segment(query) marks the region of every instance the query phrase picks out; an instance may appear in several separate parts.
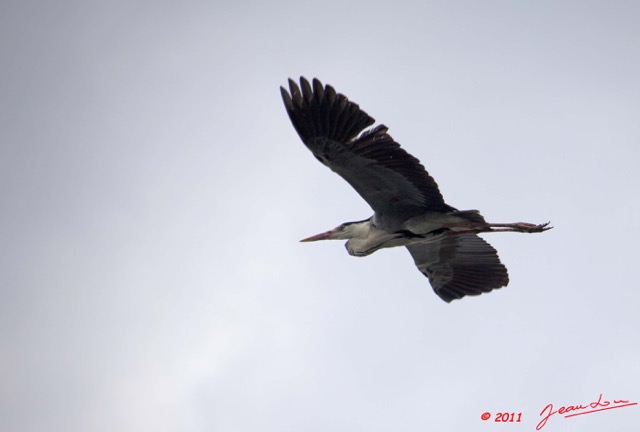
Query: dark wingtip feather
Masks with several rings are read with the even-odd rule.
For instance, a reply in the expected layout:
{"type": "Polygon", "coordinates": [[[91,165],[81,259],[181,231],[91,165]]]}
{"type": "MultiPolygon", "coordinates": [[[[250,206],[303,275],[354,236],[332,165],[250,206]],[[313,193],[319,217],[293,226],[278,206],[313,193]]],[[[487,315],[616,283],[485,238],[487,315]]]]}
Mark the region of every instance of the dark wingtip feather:
{"type": "Polygon", "coordinates": [[[320,81],[316,78],[313,78],[312,85],[313,83],[313,92],[315,96],[316,103],[320,104],[323,102],[324,98],[324,94],[325,92],[323,86],[320,81]]]}
{"type": "Polygon", "coordinates": [[[302,77],[300,77],[300,81],[303,97],[305,101],[307,104],[311,104],[313,100],[313,92],[311,86],[309,82],[306,78],[302,77]]]}
{"type": "Polygon", "coordinates": [[[357,104],[351,102],[343,95],[337,93],[332,86],[323,85],[319,79],[313,78],[311,83],[302,75],[299,80],[299,85],[292,78],[288,79],[290,94],[281,88],[283,101],[294,127],[304,142],[314,137],[323,137],[335,140],[339,142],[349,142],[367,127],[376,121],[359,108],[357,104]]]}
{"type": "Polygon", "coordinates": [[[302,106],[301,93],[300,89],[295,81],[291,79],[288,79],[289,86],[290,90],[291,98],[294,104],[299,108],[302,106]]]}
{"type": "Polygon", "coordinates": [[[284,104],[287,110],[289,110],[293,109],[293,103],[291,97],[288,92],[285,88],[281,86],[280,88],[283,101],[284,104]]]}

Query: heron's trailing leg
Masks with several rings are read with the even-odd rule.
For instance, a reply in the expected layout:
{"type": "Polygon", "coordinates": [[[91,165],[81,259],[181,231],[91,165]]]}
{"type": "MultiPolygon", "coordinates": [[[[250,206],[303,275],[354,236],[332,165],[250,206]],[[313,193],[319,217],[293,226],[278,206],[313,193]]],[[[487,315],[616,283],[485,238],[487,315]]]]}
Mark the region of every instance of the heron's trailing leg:
{"type": "Polygon", "coordinates": [[[549,227],[549,222],[542,224],[534,224],[522,222],[518,222],[516,223],[506,223],[508,224],[491,223],[485,224],[490,228],[489,231],[494,232],[512,232],[533,233],[537,233],[545,231],[550,229],[553,227],[549,227]]]}
{"type": "Polygon", "coordinates": [[[452,224],[447,227],[450,228],[469,228],[467,229],[454,229],[450,231],[454,234],[480,233],[485,232],[510,232],[533,233],[538,233],[546,231],[554,227],[548,226],[549,222],[542,224],[534,224],[522,222],[518,222],[516,223],[481,223],[459,224],[452,224]]]}

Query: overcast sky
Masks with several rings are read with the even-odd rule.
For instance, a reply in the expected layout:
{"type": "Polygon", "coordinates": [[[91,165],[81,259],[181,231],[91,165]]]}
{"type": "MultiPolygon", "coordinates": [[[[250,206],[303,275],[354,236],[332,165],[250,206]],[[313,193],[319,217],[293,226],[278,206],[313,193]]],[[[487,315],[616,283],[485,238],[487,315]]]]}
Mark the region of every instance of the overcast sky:
{"type": "MultiPolygon", "coordinates": [[[[544,406],[579,405],[602,399],[640,401],[638,245],[640,241],[640,3],[632,1],[428,1],[424,2],[192,1],[3,1],[0,11],[0,430],[9,432],[392,431],[534,431],[544,406]],[[277,87],[300,75],[328,82],[390,128],[390,134],[427,167],[449,204],[461,209],[479,209],[491,222],[552,222],[555,228],[545,234],[486,234],[510,272],[510,286],[492,293],[446,304],[437,297],[404,248],[383,250],[365,258],[350,257],[341,242],[299,243],[299,239],[372,214],[370,209],[347,183],[317,162],[297,138],[283,107],[277,87]],[[495,425],[497,412],[522,412],[521,423],[495,425]]],[[[542,431],[632,431],[640,427],[640,405],[568,418],[553,416],[542,431]]]]}

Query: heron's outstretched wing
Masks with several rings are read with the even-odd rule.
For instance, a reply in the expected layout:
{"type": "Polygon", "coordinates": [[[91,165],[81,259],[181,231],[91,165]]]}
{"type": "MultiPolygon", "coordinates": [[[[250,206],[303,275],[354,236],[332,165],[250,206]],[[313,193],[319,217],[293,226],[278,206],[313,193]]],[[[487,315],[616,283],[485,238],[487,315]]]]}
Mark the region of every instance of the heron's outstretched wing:
{"type": "Polygon", "coordinates": [[[323,86],[316,78],[311,85],[305,78],[300,78],[301,89],[293,80],[289,80],[290,93],[281,87],[282,96],[286,109],[294,127],[305,144],[312,152],[316,158],[350,183],[379,216],[407,218],[426,210],[447,211],[455,210],[445,203],[436,183],[417,159],[405,151],[387,133],[387,129],[383,124],[360,133],[376,121],[343,95],[338,93],[329,85],[323,86]]]}
{"type": "Polygon", "coordinates": [[[429,280],[436,294],[447,302],[469,295],[479,295],[507,285],[509,281],[507,270],[501,262],[495,249],[480,237],[474,234],[455,234],[442,237],[439,241],[424,243],[417,243],[406,246],[418,268],[429,280]]]}

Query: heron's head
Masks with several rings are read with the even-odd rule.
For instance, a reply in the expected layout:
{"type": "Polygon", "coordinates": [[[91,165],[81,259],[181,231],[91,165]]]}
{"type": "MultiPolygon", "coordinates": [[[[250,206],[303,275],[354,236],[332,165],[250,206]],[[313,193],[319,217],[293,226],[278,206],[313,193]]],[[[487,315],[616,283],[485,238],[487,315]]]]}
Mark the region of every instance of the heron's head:
{"type": "Polygon", "coordinates": [[[303,239],[301,242],[309,242],[321,240],[337,240],[360,239],[368,238],[370,227],[370,219],[361,221],[344,223],[329,231],[303,239]]]}

